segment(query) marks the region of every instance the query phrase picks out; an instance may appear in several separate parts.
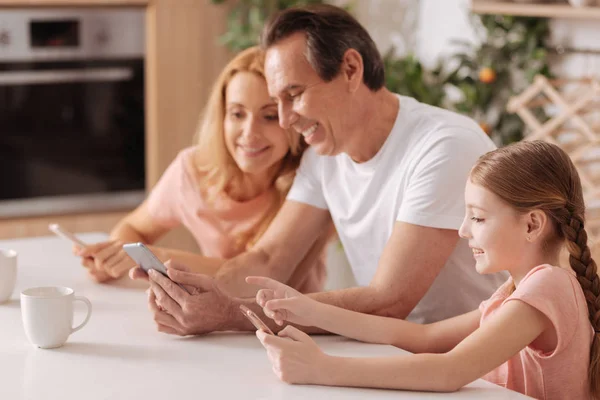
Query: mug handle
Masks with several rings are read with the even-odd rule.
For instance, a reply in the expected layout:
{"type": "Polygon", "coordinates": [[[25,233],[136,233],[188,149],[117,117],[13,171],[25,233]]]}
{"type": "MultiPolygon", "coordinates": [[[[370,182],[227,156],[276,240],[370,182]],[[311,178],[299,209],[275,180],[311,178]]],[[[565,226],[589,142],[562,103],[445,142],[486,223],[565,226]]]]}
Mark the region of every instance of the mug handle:
{"type": "Polygon", "coordinates": [[[81,296],[75,296],[73,301],[80,301],[86,304],[87,308],[87,314],[83,322],[76,327],[71,329],[71,334],[79,330],[85,326],[89,320],[91,316],[92,308],[91,302],[85,297],[81,296]]]}

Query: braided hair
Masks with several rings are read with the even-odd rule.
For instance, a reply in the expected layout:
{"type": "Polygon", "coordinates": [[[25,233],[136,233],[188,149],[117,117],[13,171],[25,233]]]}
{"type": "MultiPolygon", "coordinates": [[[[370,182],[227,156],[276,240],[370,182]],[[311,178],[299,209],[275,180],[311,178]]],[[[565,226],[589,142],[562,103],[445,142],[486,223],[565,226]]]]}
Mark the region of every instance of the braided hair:
{"type": "Polygon", "coordinates": [[[582,188],[578,172],[568,155],[559,146],[541,141],[523,141],[488,153],[481,157],[473,168],[470,177],[471,181],[489,190],[520,212],[526,212],[537,209],[545,212],[554,227],[555,237],[548,240],[546,244],[552,243],[561,245],[565,244],[569,253],[569,262],[584,293],[589,313],[590,322],[595,332],[590,355],[589,378],[591,395],[595,398],[600,398],[600,282],[596,264],[592,257],[585,228],[585,208],[582,188]]]}

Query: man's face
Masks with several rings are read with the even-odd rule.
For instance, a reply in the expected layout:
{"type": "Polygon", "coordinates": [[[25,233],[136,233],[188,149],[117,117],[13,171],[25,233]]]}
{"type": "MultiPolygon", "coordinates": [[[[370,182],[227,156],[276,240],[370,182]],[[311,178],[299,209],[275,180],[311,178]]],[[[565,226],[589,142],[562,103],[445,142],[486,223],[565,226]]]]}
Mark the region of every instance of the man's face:
{"type": "Polygon", "coordinates": [[[290,127],[301,133],[308,144],[314,147],[316,152],[321,155],[335,155],[344,151],[345,135],[348,131],[348,116],[344,115],[351,93],[348,89],[348,85],[341,74],[329,82],[323,81],[306,59],[306,40],[304,34],[298,33],[284,39],[267,50],[265,65],[265,72],[269,93],[278,105],[279,117],[279,124],[285,129],[290,127]]]}

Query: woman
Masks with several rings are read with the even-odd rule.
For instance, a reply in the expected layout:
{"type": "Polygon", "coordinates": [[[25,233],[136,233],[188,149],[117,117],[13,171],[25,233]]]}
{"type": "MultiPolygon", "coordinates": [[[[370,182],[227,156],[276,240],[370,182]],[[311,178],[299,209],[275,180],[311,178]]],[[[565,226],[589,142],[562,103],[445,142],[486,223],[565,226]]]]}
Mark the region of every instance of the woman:
{"type": "MultiPolygon", "coordinates": [[[[264,56],[258,48],[254,47],[241,53],[226,66],[215,83],[200,125],[197,145],[183,150],[168,168],[145,202],[120,222],[113,230],[108,241],[91,245],[83,249],[75,248],[76,254],[82,257],[82,264],[87,267],[93,280],[102,282],[121,277],[135,264],[122,249],[123,244],[129,242],[153,243],[176,226],[183,225],[192,233],[202,251],[203,256],[171,249],[150,247],[161,260],[173,259],[209,275],[214,275],[224,260],[235,256],[253,245],[263,233],[281,206],[291,185],[302,154],[306,146],[296,132],[283,130],[278,123],[277,105],[269,96],[263,70],[264,56]]],[[[304,292],[320,290],[325,276],[324,266],[320,258],[327,238],[325,234],[313,247],[296,271],[289,284],[304,292]]]]}

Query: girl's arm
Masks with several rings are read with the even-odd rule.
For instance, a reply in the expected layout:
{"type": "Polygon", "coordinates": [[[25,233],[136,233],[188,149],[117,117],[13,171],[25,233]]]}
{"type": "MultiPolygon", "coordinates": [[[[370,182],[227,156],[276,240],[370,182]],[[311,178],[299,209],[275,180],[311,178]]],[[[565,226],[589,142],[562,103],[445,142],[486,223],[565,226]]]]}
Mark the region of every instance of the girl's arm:
{"type": "MultiPolygon", "coordinates": [[[[322,373],[321,383],[326,385],[441,391],[454,391],[486,374],[508,360],[528,345],[547,329],[553,329],[549,320],[542,312],[523,302],[511,301],[503,306],[478,329],[473,332],[448,353],[442,354],[422,354],[383,358],[345,358],[325,356],[323,363],[329,373],[322,373]]],[[[285,358],[285,352],[281,352],[283,365],[289,365],[290,360],[285,358]]]]}
{"type": "Polygon", "coordinates": [[[427,325],[417,324],[394,318],[383,317],[360,313],[319,302],[301,293],[286,285],[266,277],[248,277],[246,282],[266,288],[257,292],[257,303],[262,307],[265,314],[281,326],[286,321],[304,326],[310,326],[365,342],[377,343],[394,345],[415,353],[430,352],[444,352],[452,349],[462,340],[478,328],[480,315],[478,310],[443,321],[427,325]]]}
{"type": "Polygon", "coordinates": [[[383,317],[360,313],[321,303],[317,303],[320,310],[315,313],[315,326],[330,332],[365,342],[387,344],[401,348],[414,353],[440,353],[449,351],[479,327],[480,312],[477,310],[445,320],[430,324],[423,325],[395,318],[383,317]]]}

